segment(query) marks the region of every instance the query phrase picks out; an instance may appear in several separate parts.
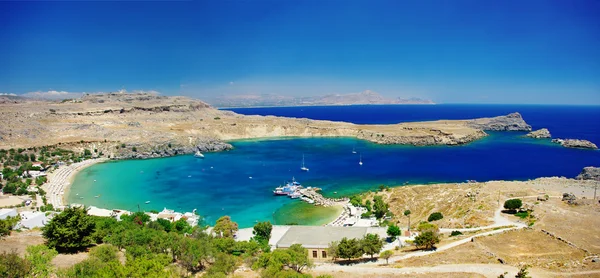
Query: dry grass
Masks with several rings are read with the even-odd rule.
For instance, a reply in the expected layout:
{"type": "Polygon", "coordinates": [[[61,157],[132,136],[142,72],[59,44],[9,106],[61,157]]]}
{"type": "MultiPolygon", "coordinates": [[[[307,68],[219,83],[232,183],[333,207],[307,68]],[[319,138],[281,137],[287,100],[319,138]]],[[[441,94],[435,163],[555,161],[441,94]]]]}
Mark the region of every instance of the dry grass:
{"type": "Polygon", "coordinates": [[[317,277],[316,276],[324,274],[331,275],[336,278],[362,278],[373,277],[390,278],[395,277],[428,278],[475,278],[486,277],[482,275],[474,273],[432,273],[420,274],[416,273],[406,274],[364,274],[353,272],[344,272],[340,271],[338,272],[312,272],[313,276],[317,277]]]}
{"type": "Polygon", "coordinates": [[[486,251],[475,243],[470,242],[448,250],[437,252],[428,256],[414,257],[399,261],[392,265],[395,267],[414,267],[431,266],[447,264],[490,264],[499,263],[496,257],[486,251]]]}
{"type": "Polygon", "coordinates": [[[13,231],[10,236],[0,239],[0,253],[6,252],[9,253],[14,251],[22,256],[26,253],[27,246],[36,245],[42,244],[46,241],[41,237],[41,231],[37,230],[28,231],[18,232],[13,231]]]}
{"type": "Polygon", "coordinates": [[[531,229],[521,229],[523,230],[510,231],[497,235],[479,238],[475,242],[479,247],[492,253],[496,256],[503,259],[507,264],[518,266],[523,264],[548,269],[555,271],[565,271],[580,270],[587,267],[583,264],[583,260],[586,255],[585,252],[549,236],[539,231],[531,229]]]}
{"type": "Polygon", "coordinates": [[[579,247],[587,250],[591,253],[600,254],[600,216],[600,205],[597,203],[592,204],[575,206],[569,205],[556,199],[546,203],[540,203],[535,207],[534,214],[539,219],[534,226],[537,229],[543,229],[574,244],[579,247]]]}

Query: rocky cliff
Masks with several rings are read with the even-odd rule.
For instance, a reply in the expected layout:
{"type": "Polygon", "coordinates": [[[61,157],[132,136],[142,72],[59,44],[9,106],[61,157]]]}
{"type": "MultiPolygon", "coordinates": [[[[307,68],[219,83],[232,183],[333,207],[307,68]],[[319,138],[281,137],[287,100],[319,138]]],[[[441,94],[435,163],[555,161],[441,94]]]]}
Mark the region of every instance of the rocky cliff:
{"type": "Polygon", "coordinates": [[[167,97],[144,94],[119,94],[93,95],[65,102],[46,102],[42,105],[38,102],[27,102],[0,105],[0,148],[13,148],[83,142],[91,148],[99,150],[113,158],[136,158],[157,157],[185,153],[226,150],[232,147],[224,141],[239,139],[274,137],[354,137],[380,144],[404,144],[420,146],[431,145],[459,145],[471,142],[487,135],[482,129],[501,130],[515,130],[529,127],[518,114],[475,120],[449,120],[381,125],[359,125],[350,123],[267,116],[247,116],[215,109],[201,101],[182,97],[167,97]]]}
{"type": "Polygon", "coordinates": [[[525,136],[527,137],[539,139],[544,138],[551,138],[551,135],[548,129],[544,128],[534,131],[530,132],[525,136]]]}
{"type": "Polygon", "coordinates": [[[563,146],[563,147],[572,148],[595,149],[594,150],[599,148],[593,143],[587,140],[573,139],[553,139],[552,141],[553,143],[557,143],[563,146]]]}
{"type": "Polygon", "coordinates": [[[580,174],[576,177],[576,179],[583,180],[593,180],[600,181],[600,167],[584,167],[580,174]]]}
{"type": "Polygon", "coordinates": [[[515,112],[505,116],[501,116],[490,118],[483,118],[471,120],[467,122],[469,126],[477,129],[493,131],[530,131],[532,130],[531,126],[527,124],[519,113],[515,112]]]}

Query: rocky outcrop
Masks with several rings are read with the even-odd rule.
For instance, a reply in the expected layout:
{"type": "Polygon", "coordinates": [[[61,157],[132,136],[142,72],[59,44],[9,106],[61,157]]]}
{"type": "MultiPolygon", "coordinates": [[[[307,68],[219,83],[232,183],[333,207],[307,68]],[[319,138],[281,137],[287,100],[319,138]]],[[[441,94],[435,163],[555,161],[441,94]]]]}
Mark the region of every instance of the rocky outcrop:
{"type": "Polygon", "coordinates": [[[595,180],[600,181],[600,167],[584,167],[580,174],[576,177],[576,179],[581,180],[595,180]]]}
{"type": "Polygon", "coordinates": [[[168,144],[150,145],[143,144],[133,145],[127,145],[118,149],[118,151],[113,154],[111,158],[118,160],[123,159],[142,159],[168,157],[178,155],[191,154],[199,151],[204,153],[209,152],[214,152],[227,151],[233,149],[232,145],[216,139],[200,139],[193,145],[184,145],[186,146],[168,144]]]}
{"type": "Polygon", "coordinates": [[[539,139],[544,138],[551,138],[551,135],[548,129],[544,128],[534,131],[530,132],[525,136],[527,137],[539,139]]]}
{"type": "Polygon", "coordinates": [[[483,118],[471,120],[468,121],[468,126],[478,129],[492,131],[530,131],[532,130],[531,126],[526,123],[522,117],[520,113],[516,112],[505,116],[501,116],[490,118],[483,118]]]}
{"type": "Polygon", "coordinates": [[[557,143],[563,146],[563,147],[572,148],[593,149],[598,149],[598,147],[593,143],[587,140],[571,139],[553,139],[552,141],[553,143],[557,143]]]}

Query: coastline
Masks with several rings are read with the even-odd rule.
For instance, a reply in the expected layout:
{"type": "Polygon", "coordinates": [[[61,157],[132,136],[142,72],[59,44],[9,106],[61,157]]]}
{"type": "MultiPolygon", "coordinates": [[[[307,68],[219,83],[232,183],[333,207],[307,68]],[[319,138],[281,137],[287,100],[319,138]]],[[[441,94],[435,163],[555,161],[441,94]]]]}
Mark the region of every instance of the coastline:
{"type": "Polygon", "coordinates": [[[66,196],[69,192],[71,186],[77,173],[86,168],[99,163],[109,160],[108,158],[95,158],[76,163],[70,165],[58,166],[60,167],[48,175],[48,182],[41,186],[47,192],[47,202],[53,205],[54,208],[63,208],[66,201],[66,196]]]}

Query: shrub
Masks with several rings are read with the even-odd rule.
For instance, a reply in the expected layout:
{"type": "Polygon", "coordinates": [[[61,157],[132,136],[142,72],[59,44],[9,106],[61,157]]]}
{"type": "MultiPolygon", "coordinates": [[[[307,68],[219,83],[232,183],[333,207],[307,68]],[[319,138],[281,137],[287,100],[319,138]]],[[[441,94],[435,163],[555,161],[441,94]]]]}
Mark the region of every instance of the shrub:
{"type": "Polygon", "coordinates": [[[439,243],[440,241],[439,237],[433,232],[431,231],[427,231],[422,233],[416,237],[414,242],[417,247],[423,247],[426,249],[431,249],[433,248],[435,244],[439,243]]]}
{"type": "Polygon", "coordinates": [[[450,236],[457,236],[462,235],[462,232],[458,231],[454,230],[456,231],[452,231],[450,236]]]}
{"type": "Polygon", "coordinates": [[[430,214],[428,218],[428,222],[436,221],[439,220],[443,219],[443,217],[442,213],[438,212],[433,212],[435,213],[430,214]]]}
{"type": "Polygon", "coordinates": [[[529,216],[529,212],[525,211],[523,212],[519,212],[514,215],[518,217],[520,217],[518,218],[524,219],[528,217],[529,216]]]}
{"type": "Polygon", "coordinates": [[[54,217],[47,225],[42,228],[44,238],[47,240],[47,245],[52,248],[56,248],[60,250],[72,251],[89,246],[92,242],[92,235],[95,229],[95,223],[92,216],[88,215],[86,208],[66,208],[64,211],[54,217]]]}
{"type": "Polygon", "coordinates": [[[387,231],[387,235],[394,239],[401,234],[401,231],[399,227],[395,225],[389,225],[387,231]]]}
{"type": "Polygon", "coordinates": [[[514,211],[522,207],[522,200],[520,199],[508,199],[510,200],[506,200],[504,204],[504,208],[511,211],[514,211]]]}

